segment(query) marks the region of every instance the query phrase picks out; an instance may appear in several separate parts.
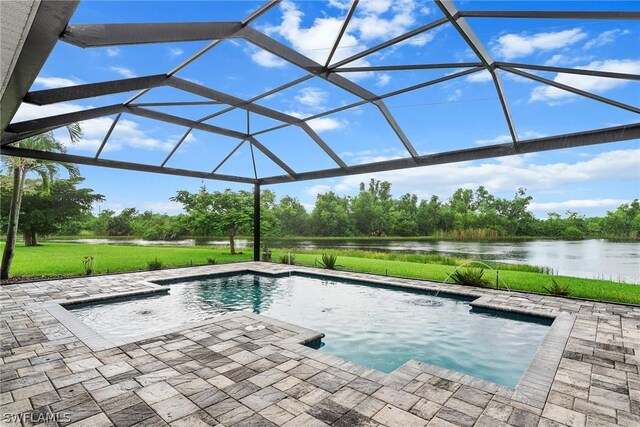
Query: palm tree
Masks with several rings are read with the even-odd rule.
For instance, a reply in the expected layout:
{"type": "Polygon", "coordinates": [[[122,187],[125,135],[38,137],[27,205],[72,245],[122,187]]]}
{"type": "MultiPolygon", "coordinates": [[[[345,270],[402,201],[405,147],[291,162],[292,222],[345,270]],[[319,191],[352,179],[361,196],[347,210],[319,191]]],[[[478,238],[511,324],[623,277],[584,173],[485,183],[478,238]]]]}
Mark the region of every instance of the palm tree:
{"type": "MultiPolygon", "coordinates": [[[[26,175],[31,172],[35,173],[42,178],[42,191],[49,191],[52,181],[56,176],[60,166],[64,167],[72,178],[79,176],[79,171],[76,165],[64,163],[58,163],[46,160],[31,159],[18,157],[4,157],[2,159],[3,166],[13,173],[13,189],[10,204],[6,242],[3,253],[0,269],[0,280],[7,280],[14,255],[21,201],[23,196],[26,175]]],[[[56,140],[52,132],[49,132],[26,139],[15,144],[18,147],[27,149],[62,153],[66,153],[66,148],[63,144],[56,140]]],[[[78,124],[66,126],[72,142],[76,142],[83,136],[78,124]]]]}

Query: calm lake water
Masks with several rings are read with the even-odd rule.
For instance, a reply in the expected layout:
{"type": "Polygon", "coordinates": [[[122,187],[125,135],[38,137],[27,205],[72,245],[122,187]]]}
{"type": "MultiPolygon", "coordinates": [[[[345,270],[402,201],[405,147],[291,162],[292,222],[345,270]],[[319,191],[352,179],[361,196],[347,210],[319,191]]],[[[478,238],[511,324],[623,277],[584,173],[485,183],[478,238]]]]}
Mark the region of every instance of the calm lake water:
{"type": "MultiPolygon", "coordinates": [[[[464,258],[471,258],[506,263],[528,264],[550,268],[557,274],[579,277],[603,279],[636,283],[640,283],[640,242],[616,242],[598,239],[578,241],[544,240],[509,242],[429,241],[405,240],[380,240],[362,239],[340,240],[292,240],[281,241],[270,239],[268,243],[270,247],[280,247],[310,249],[357,249],[427,254],[434,253],[464,258]]],[[[164,245],[195,246],[196,242],[192,239],[172,241],[119,240],[115,239],[79,239],[77,240],[51,240],[49,241],[101,244],[164,245]]],[[[204,242],[204,244],[218,246],[228,245],[228,240],[221,239],[204,242]]],[[[235,241],[239,248],[252,246],[252,241],[239,239],[235,241]]]]}

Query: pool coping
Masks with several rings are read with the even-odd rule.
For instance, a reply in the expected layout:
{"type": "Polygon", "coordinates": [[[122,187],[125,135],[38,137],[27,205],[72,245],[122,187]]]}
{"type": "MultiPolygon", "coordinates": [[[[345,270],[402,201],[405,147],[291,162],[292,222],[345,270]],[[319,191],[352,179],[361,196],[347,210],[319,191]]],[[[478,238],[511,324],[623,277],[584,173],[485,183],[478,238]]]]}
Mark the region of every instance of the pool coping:
{"type": "MultiPolygon", "coordinates": [[[[436,283],[411,279],[412,283],[398,283],[396,278],[391,282],[378,277],[360,273],[355,277],[339,270],[322,270],[318,272],[310,267],[290,266],[286,270],[278,272],[266,271],[251,267],[209,274],[191,274],[166,278],[161,277],[135,281],[148,289],[125,292],[109,293],[91,297],[49,301],[42,304],[44,308],[72,333],[93,351],[101,351],[174,333],[230,320],[236,317],[250,317],[258,323],[266,323],[296,332],[295,336],[281,340],[277,345],[330,365],[347,367],[355,373],[365,372],[390,384],[405,385],[415,376],[407,375],[408,372],[419,372],[458,382],[475,388],[539,408],[543,408],[562,357],[564,349],[576,319],[575,315],[563,313],[556,315],[541,310],[502,306],[491,302],[493,297],[473,290],[448,289],[444,291],[428,284],[440,285],[436,283]],[[73,315],[66,307],[81,304],[99,303],[103,301],[164,293],[169,293],[169,287],[156,283],[223,275],[255,274],[279,277],[295,274],[310,276],[342,279],[382,286],[434,292],[440,294],[476,298],[467,303],[472,307],[545,318],[553,321],[530,363],[515,388],[500,385],[489,381],[416,360],[411,359],[390,373],[386,373],[310,348],[306,344],[324,337],[324,333],[248,311],[229,312],[201,322],[188,323],[161,331],[157,331],[120,340],[107,339],[73,315]]],[[[524,300],[530,300],[525,297],[519,297],[524,300]]]]}

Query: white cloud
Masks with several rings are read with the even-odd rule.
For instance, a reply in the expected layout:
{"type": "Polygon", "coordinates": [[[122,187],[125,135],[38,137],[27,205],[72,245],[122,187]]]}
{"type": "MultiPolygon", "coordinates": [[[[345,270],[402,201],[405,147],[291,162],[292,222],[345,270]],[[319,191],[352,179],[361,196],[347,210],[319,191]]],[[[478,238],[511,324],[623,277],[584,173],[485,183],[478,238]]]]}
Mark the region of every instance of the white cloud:
{"type": "MultiPolygon", "coordinates": [[[[371,163],[395,159],[401,158],[407,155],[406,149],[395,148],[373,149],[362,150],[355,152],[346,151],[348,152],[339,153],[342,158],[349,158],[351,159],[349,163],[354,164],[358,164],[371,163]]],[[[343,188],[341,187],[336,189],[343,188]]]]}
{"type": "Polygon", "coordinates": [[[577,56],[569,56],[565,54],[556,54],[546,61],[545,61],[544,65],[551,66],[567,66],[594,60],[593,59],[593,56],[589,55],[577,56]]]}
{"type": "Polygon", "coordinates": [[[473,142],[477,145],[490,145],[501,144],[509,142],[512,142],[512,137],[509,135],[500,135],[496,137],[491,139],[480,139],[473,142]]]}
{"type": "Polygon", "coordinates": [[[446,198],[459,187],[472,188],[482,184],[492,193],[516,191],[518,187],[526,187],[529,191],[550,190],[569,184],[580,184],[587,185],[591,182],[600,182],[607,179],[626,179],[640,181],[640,148],[639,149],[615,150],[599,154],[590,159],[571,163],[534,163],[536,155],[507,157],[484,162],[468,162],[409,169],[346,177],[341,179],[332,189],[340,188],[344,192],[357,190],[360,182],[366,182],[373,178],[392,182],[396,194],[413,193],[424,199],[435,193],[446,198]],[[424,182],[429,184],[426,189],[424,182]]]}
{"type": "Polygon", "coordinates": [[[388,11],[392,4],[392,0],[364,0],[359,6],[363,12],[373,14],[382,14],[388,11]]]}
{"type": "Polygon", "coordinates": [[[85,83],[84,82],[74,77],[69,78],[55,77],[45,77],[39,76],[34,80],[34,85],[42,87],[46,89],[72,86],[77,85],[85,83]]]}
{"type": "Polygon", "coordinates": [[[251,49],[250,56],[253,62],[263,67],[268,68],[282,68],[286,66],[287,62],[276,56],[264,50],[255,48],[251,49]]]}
{"type": "Polygon", "coordinates": [[[331,187],[327,185],[322,184],[318,184],[311,187],[306,188],[305,191],[308,195],[312,196],[316,196],[318,194],[325,193],[331,190],[331,187]]]}
{"type": "Polygon", "coordinates": [[[486,70],[476,72],[467,76],[466,76],[465,80],[468,82],[473,83],[482,83],[492,81],[492,76],[490,72],[486,70]]]}
{"type": "Polygon", "coordinates": [[[537,51],[545,51],[563,48],[574,44],[584,39],[588,35],[579,28],[573,28],[573,29],[556,32],[546,32],[534,34],[506,34],[501,36],[493,42],[493,50],[496,55],[508,60],[513,58],[524,57],[532,54],[537,51]]]}
{"type": "Polygon", "coordinates": [[[169,214],[175,214],[184,213],[183,204],[176,202],[148,202],[144,204],[144,209],[152,211],[156,213],[169,214]]]}
{"type": "Polygon", "coordinates": [[[386,86],[391,81],[391,77],[389,74],[383,73],[378,76],[377,79],[376,85],[382,87],[386,86]]]}
{"type": "MultiPolygon", "coordinates": [[[[284,112],[287,114],[299,118],[304,118],[312,115],[317,112],[325,109],[329,93],[317,87],[306,87],[299,90],[294,97],[296,104],[296,110],[284,112]]],[[[339,119],[328,117],[320,117],[306,122],[313,130],[319,133],[335,130],[342,129],[348,126],[349,122],[344,119],[339,119]]]]}
{"type": "Polygon", "coordinates": [[[136,76],[135,72],[128,68],[124,67],[120,67],[110,66],[109,70],[119,74],[124,77],[127,78],[131,78],[136,77],[136,76]]]}
{"type": "Polygon", "coordinates": [[[320,118],[314,119],[307,122],[307,123],[315,132],[321,133],[327,131],[336,130],[345,128],[349,123],[345,120],[336,119],[328,117],[322,117],[320,118]]]}
{"type": "Polygon", "coordinates": [[[630,34],[629,30],[614,29],[602,32],[596,38],[592,39],[585,43],[584,48],[588,50],[596,47],[600,47],[614,42],[617,37],[630,34]]]}
{"type": "Polygon", "coordinates": [[[107,48],[106,51],[107,56],[111,57],[115,57],[120,56],[121,52],[121,50],[117,48],[107,48]]]}
{"type": "MultiPolygon", "coordinates": [[[[279,5],[282,12],[282,20],[279,25],[265,28],[267,33],[279,35],[288,41],[294,48],[318,63],[324,64],[342,24],[342,19],[335,17],[321,17],[315,18],[311,26],[307,28],[303,28],[303,13],[298,9],[296,4],[289,1],[284,1],[279,5]]],[[[337,51],[334,59],[343,58],[346,50],[347,55],[356,53],[353,47],[344,49],[348,46],[357,46],[359,41],[347,30],[341,41],[341,47],[337,51]]]]}
{"type": "Polygon", "coordinates": [[[402,0],[394,2],[383,0],[363,2],[361,9],[363,14],[352,19],[353,28],[358,32],[361,40],[368,41],[384,38],[386,39],[406,33],[410,28],[416,24],[416,12],[420,11],[419,5],[412,0],[402,0]],[[380,16],[386,13],[389,13],[388,17],[380,16]]]}
{"type": "MultiPolygon", "coordinates": [[[[606,78],[562,73],[558,73],[553,80],[560,83],[579,89],[590,92],[602,93],[624,85],[629,82],[627,80],[606,78]]],[[[640,60],[632,60],[616,60],[594,61],[588,64],[576,67],[584,69],[624,73],[635,74],[640,74],[640,60]]],[[[553,105],[577,95],[546,85],[534,87],[530,97],[530,102],[542,101],[546,101],[553,105]]]]}
{"type": "MultiPolygon", "coordinates": [[[[418,13],[428,14],[430,11],[421,7],[416,0],[369,0],[360,4],[340,42],[332,60],[335,63],[365,49],[367,43],[389,38],[405,33],[416,25],[418,13]]],[[[304,15],[292,1],[283,1],[280,5],[282,20],[279,25],[266,27],[265,30],[268,34],[281,36],[291,44],[294,48],[318,63],[324,64],[343,22],[344,16],[333,17],[325,15],[314,19],[308,27],[303,22],[304,15]]],[[[421,46],[433,40],[433,34],[426,33],[412,38],[404,43],[421,46]]],[[[351,3],[340,0],[330,0],[329,5],[345,11],[351,3]]],[[[361,59],[350,63],[351,66],[365,66],[370,65],[367,60],[361,59]]],[[[359,73],[348,77],[353,78],[371,78],[371,74],[359,73]]]]}
{"type": "Polygon", "coordinates": [[[306,87],[299,90],[297,94],[293,97],[297,102],[305,106],[309,107],[313,109],[322,109],[326,104],[329,94],[325,91],[319,88],[315,87],[306,87]]]}
{"type": "Polygon", "coordinates": [[[329,5],[333,7],[337,8],[341,10],[346,10],[350,7],[351,1],[349,0],[329,0],[329,5]]]}
{"type": "MultiPolygon", "coordinates": [[[[509,142],[512,142],[512,136],[504,134],[506,135],[498,135],[497,137],[490,139],[480,139],[473,142],[477,145],[490,145],[501,144],[509,142]]],[[[546,135],[533,131],[525,131],[518,134],[519,140],[526,140],[540,138],[544,137],[546,135]]]]}
{"type": "Polygon", "coordinates": [[[182,55],[184,52],[182,49],[174,47],[168,47],[167,49],[171,58],[176,58],[182,55]]]}
{"type": "Polygon", "coordinates": [[[579,210],[591,208],[595,208],[610,207],[614,208],[624,203],[628,203],[630,200],[614,199],[579,199],[577,200],[569,200],[557,202],[544,202],[538,203],[532,202],[530,205],[530,210],[535,211],[543,211],[547,212],[554,211],[579,210]]]}
{"type": "Polygon", "coordinates": [[[460,89],[456,89],[448,96],[447,100],[450,102],[454,102],[460,99],[462,95],[462,90],[460,89]]]}

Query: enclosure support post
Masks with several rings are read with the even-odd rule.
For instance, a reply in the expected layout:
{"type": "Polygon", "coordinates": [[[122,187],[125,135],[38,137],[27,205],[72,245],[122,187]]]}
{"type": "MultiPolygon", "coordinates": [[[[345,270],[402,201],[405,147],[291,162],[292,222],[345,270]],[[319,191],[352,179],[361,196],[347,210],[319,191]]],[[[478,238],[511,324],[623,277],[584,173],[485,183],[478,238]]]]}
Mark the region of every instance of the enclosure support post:
{"type": "Polygon", "coordinates": [[[253,232],[254,242],[253,246],[254,248],[254,261],[260,261],[260,207],[261,203],[260,198],[260,184],[256,183],[254,185],[254,214],[253,212],[254,220],[254,234],[253,232]]]}

